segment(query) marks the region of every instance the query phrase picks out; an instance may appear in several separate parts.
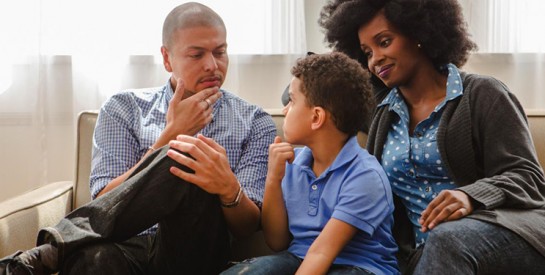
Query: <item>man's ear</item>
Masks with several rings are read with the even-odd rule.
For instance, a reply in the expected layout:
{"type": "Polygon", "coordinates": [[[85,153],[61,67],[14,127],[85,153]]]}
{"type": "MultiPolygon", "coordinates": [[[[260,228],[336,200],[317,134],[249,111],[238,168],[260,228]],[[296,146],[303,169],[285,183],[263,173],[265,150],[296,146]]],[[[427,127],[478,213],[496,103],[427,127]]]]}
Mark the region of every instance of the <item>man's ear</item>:
{"type": "Polygon", "coordinates": [[[161,52],[163,59],[163,63],[165,68],[167,72],[171,73],[172,71],[172,69],[169,58],[169,54],[168,49],[164,46],[161,47],[161,52]]]}
{"type": "Polygon", "coordinates": [[[325,123],[327,118],[327,112],[321,107],[315,106],[317,107],[313,107],[313,115],[311,127],[312,130],[316,130],[321,128],[325,123]]]}

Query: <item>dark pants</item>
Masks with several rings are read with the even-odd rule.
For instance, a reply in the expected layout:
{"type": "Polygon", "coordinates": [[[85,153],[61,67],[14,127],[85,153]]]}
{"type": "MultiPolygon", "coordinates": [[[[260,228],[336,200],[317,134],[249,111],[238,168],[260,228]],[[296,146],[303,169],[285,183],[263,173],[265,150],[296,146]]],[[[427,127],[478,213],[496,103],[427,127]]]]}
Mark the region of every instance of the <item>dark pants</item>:
{"type": "MultiPolygon", "coordinates": [[[[407,268],[402,270],[403,274],[427,275],[440,274],[491,274],[495,275],[508,274],[545,274],[545,258],[527,242],[515,233],[505,228],[479,220],[468,218],[464,218],[459,220],[442,223],[431,231],[424,246],[419,248],[411,257],[407,268]]],[[[404,262],[400,261],[400,267],[404,262]]]]}
{"type": "Polygon", "coordinates": [[[124,183],[106,194],[75,210],[54,227],[42,229],[38,237],[38,244],[53,243],[58,247],[60,267],[64,274],[72,274],[218,274],[225,266],[229,257],[229,236],[227,228],[217,196],[209,194],[192,184],[183,181],[169,172],[170,166],[176,166],[186,171],[191,170],[181,166],[166,155],[168,148],[164,147],[148,157],[124,183]],[[159,228],[155,236],[134,236],[157,223],[159,228]]]}
{"type": "MultiPolygon", "coordinates": [[[[241,262],[224,271],[221,275],[272,275],[295,274],[302,262],[302,259],[287,251],[283,251],[275,254],[248,259],[241,262]]],[[[337,265],[333,264],[327,272],[328,275],[372,275],[373,273],[364,269],[355,266],[341,265],[337,265]]]]}

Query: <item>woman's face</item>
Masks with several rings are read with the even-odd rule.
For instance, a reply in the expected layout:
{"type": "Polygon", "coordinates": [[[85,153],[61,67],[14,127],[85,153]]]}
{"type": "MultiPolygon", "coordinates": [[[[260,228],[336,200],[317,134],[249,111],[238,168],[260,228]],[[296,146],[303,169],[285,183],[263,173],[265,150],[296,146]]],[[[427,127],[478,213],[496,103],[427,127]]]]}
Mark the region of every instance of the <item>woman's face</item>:
{"type": "Polygon", "coordinates": [[[420,49],[417,42],[401,34],[386,18],[383,12],[379,12],[373,19],[359,28],[358,35],[361,49],[367,59],[369,71],[376,76],[389,88],[406,85],[410,82],[423,61],[429,62],[420,49]]]}

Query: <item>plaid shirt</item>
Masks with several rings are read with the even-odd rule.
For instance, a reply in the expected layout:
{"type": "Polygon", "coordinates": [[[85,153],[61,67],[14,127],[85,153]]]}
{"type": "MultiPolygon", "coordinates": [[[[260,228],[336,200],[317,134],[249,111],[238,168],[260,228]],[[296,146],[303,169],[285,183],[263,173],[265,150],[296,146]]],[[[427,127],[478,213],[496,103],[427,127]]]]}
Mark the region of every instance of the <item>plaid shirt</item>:
{"type": "MultiPolygon", "coordinates": [[[[127,171],[141,159],[151,145],[156,141],[166,124],[166,116],[168,104],[173,96],[173,89],[168,81],[164,87],[124,91],[113,96],[107,100],[101,108],[96,125],[94,135],[90,184],[92,199],[96,198],[97,194],[111,181],[127,171]]],[[[247,196],[260,207],[263,199],[264,185],[267,171],[268,147],[273,141],[276,134],[276,129],[272,118],[258,106],[252,105],[225,90],[221,90],[223,95],[213,106],[213,121],[199,132],[205,136],[212,138],[226,149],[228,159],[232,170],[241,184],[247,196]]],[[[155,233],[157,225],[141,233],[155,233]]]]}

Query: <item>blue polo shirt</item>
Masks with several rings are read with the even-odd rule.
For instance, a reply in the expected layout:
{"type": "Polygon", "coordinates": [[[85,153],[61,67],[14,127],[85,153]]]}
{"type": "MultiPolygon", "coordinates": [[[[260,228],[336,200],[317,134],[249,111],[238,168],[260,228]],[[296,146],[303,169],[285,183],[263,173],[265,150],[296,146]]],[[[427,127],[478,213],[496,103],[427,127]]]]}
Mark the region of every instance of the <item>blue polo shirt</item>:
{"type": "Polygon", "coordinates": [[[312,170],[313,159],[311,150],[307,147],[295,149],[295,159],[292,164],[287,164],[285,177],[282,182],[282,190],[289,221],[289,229],[294,238],[287,250],[301,258],[305,256],[310,246],[320,233],[330,219],[334,218],[350,224],[358,229],[356,234],[335,259],[334,264],[339,264],[357,266],[378,274],[395,274],[399,273],[395,256],[397,247],[391,232],[393,221],[392,213],[394,209],[391,188],[386,175],[378,161],[357,143],[356,137],[351,137],[339,153],[333,163],[317,178],[312,170]]]}

